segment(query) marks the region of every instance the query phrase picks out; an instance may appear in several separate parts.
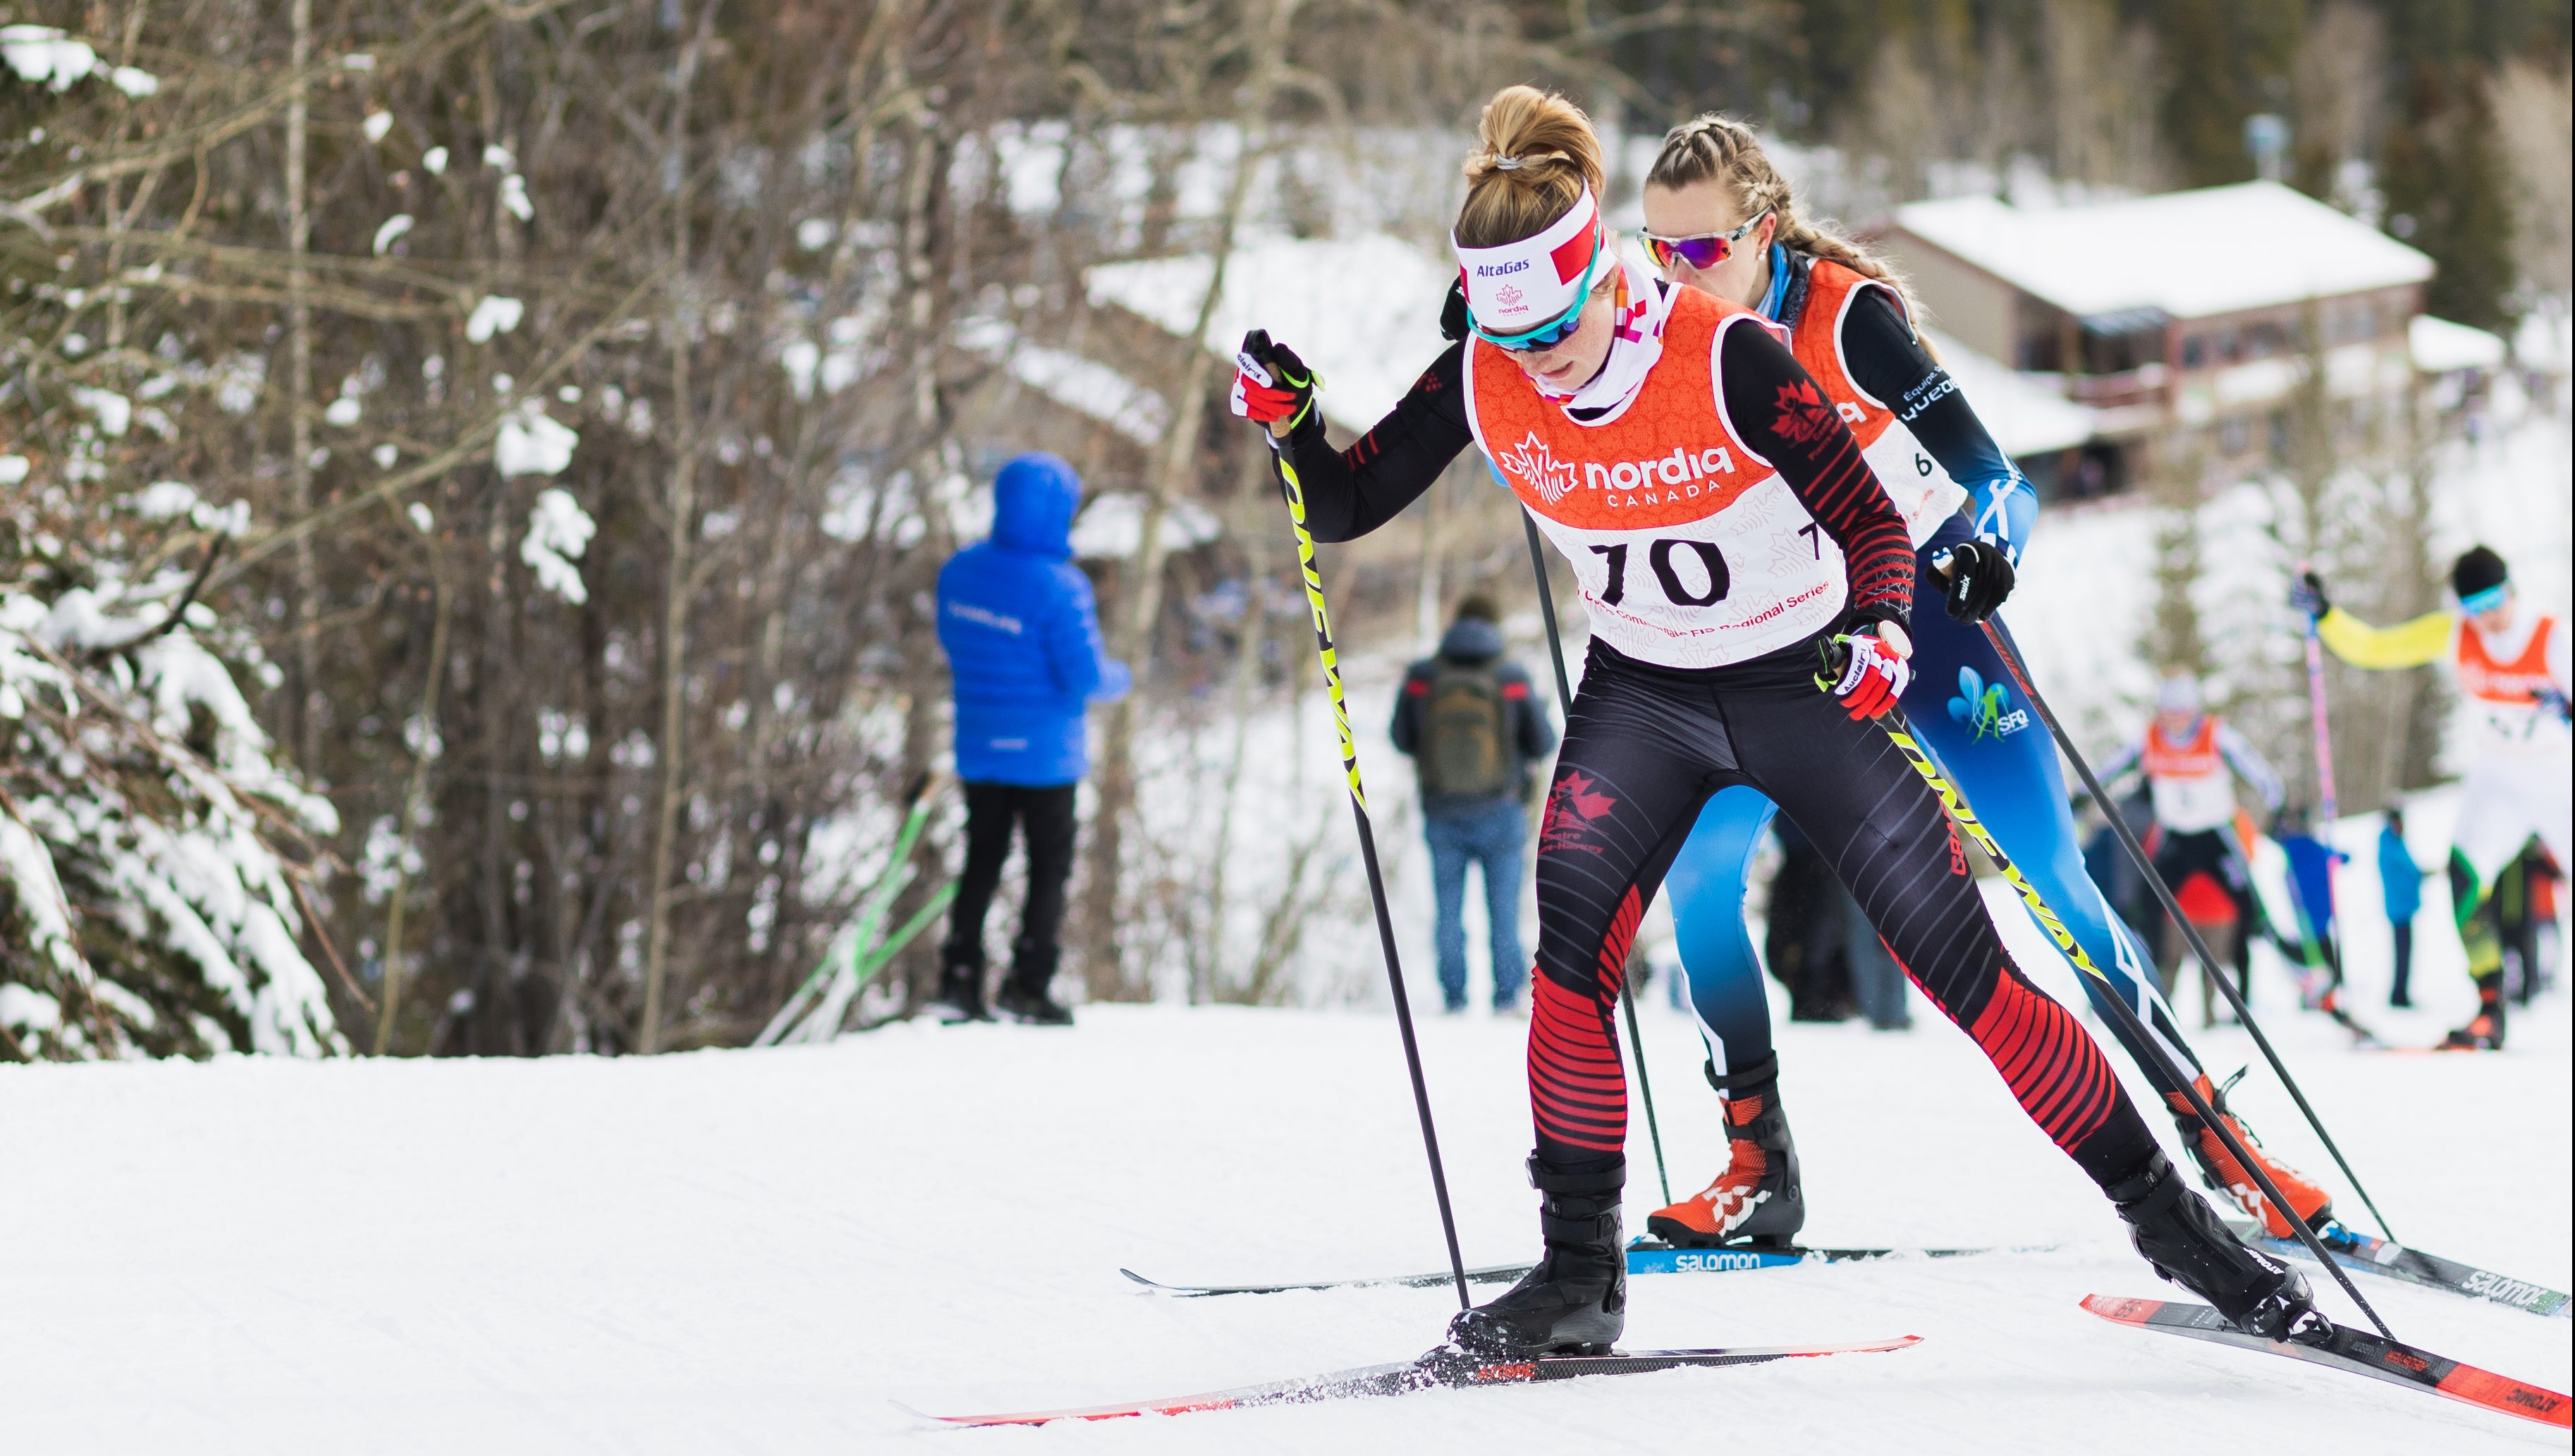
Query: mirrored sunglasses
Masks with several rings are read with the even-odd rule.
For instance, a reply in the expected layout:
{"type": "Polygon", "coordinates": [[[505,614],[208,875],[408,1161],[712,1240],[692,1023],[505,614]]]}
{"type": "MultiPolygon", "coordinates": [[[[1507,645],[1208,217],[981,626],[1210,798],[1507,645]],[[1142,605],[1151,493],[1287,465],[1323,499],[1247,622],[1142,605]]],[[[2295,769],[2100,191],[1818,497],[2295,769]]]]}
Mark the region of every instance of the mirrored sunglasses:
{"type": "Polygon", "coordinates": [[[1705,272],[1719,265],[1732,255],[1735,246],[1770,213],[1767,208],[1734,230],[1677,237],[1666,237],[1649,233],[1639,234],[1650,260],[1658,270],[1669,273],[1675,261],[1687,263],[1694,271],[1705,272]]]}

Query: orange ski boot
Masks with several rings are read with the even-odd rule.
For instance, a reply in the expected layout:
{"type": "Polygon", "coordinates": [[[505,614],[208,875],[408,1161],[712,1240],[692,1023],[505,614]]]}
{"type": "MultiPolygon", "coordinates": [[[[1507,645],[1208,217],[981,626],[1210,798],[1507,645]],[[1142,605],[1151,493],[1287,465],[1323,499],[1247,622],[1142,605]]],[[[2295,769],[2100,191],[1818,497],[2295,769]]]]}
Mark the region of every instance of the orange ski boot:
{"type": "Polygon", "coordinates": [[[1797,1155],[1776,1090],[1776,1052],[1752,1067],[1720,1077],[1710,1062],[1705,1069],[1711,1085],[1724,1094],[1730,1158],[1725,1170],[1702,1192],[1651,1213],[1645,1222],[1649,1233],[1680,1247],[1710,1247],[1741,1242],[1783,1246],[1791,1242],[1804,1221],[1797,1155]]]}
{"type": "MultiPolygon", "coordinates": [[[[2166,1094],[2186,1145],[2209,1188],[2225,1192],[2247,1214],[2256,1217],[2270,1237],[2295,1238],[2295,1229],[2264,1195],[2259,1186],[2215,1131],[2202,1122],[2183,1093],[2166,1094]]],[[[2197,1090],[2290,1201],[2293,1213],[2311,1229],[2320,1229],[2333,1219],[2329,1194],[2315,1182],[2267,1152],[2240,1119],[2227,1110],[2223,1089],[2215,1088],[2204,1073],[2193,1079],[2197,1090]]]]}

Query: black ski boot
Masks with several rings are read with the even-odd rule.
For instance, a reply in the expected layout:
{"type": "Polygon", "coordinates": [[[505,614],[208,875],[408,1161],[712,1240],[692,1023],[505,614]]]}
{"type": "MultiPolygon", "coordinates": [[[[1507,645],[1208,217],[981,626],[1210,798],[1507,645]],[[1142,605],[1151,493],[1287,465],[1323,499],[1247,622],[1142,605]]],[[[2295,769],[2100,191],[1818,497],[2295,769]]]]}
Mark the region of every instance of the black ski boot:
{"type": "Polygon", "coordinates": [[[2269,1339],[2318,1344],[2330,1338],[2333,1326],[2315,1307],[2306,1280],[2278,1260],[2241,1242],[2197,1193],[2190,1189],[2167,1157],[2158,1149],[2142,1168],[2105,1188],[2132,1231],[2133,1244],[2160,1276],[2199,1295],[2241,1331],[2269,1339]]]}
{"type": "Polygon", "coordinates": [[[1072,1026],[1073,1014],[1067,1007],[1053,1000],[1048,993],[1060,958],[1060,947],[1023,941],[1016,944],[1012,969],[997,997],[997,1006],[1003,1017],[1028,1024],[1051,1026],[1072,1026]]]}
{"type": "Polygon", "coordinates": [[[1527,1165],[1532,1183],[1542,1192],[1540,1218],[1545,1252],[1534,1269],[1498,1298],[1452,1317],[1448,1329],[1450,1342],[1473,1356],[1511,1358],[1553,1353],[1607,1354],[1623,1330],[1626,1261],[1620,1231],[1619,1203],[1624,1176],[1623,1157],[1601,1170],[1579,1172],[1554,1168],[1532,1156],[1527,1165]]]}
{"type": "Polygon", "coordinates": [[[1645,1225],[1650,1233],[1680,1247],[1714,1247],[1743,1241],[1768,1248],[1789,1245],[1803,1224],[1803,1207],[1798,1158],[1777,1092],[1776,1052],[1755,1065],[1720,1077],[1708,1061],[1704,1069],[1711,1086],[1726,1094],[1725,1111],[1729,1143],[1729,1166],[1703,1191],[1649,1214],[1645,1225]]]}
{"type": "Polygon", "coordinates": [[[981,955],[962,955],[952,949],[944,953],[940,989],[924,1009],[948,1024],[977,1021],[990,1021],[995,1018],[987,1007],[984,993],[985,969],[981,955]]]}

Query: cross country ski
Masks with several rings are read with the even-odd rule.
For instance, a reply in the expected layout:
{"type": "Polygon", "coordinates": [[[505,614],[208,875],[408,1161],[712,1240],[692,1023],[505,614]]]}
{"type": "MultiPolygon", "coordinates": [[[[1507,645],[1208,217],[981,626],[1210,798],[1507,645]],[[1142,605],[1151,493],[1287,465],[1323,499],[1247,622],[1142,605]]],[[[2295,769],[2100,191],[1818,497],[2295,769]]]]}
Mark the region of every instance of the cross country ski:
{"type": "MultiPolygon", "coordinates": [[[[1689,1248],[1641,1238],[1628,1243],[1626,1254],[1628,1275],[1730,1272],[1789,1267],[1805,1263],[1837,1263],[1909,1258],[1951,1259],[2005,1251],[1995,1247],[1946,1248],[1761,1246],[1747,1245],[1689,1248]]],[[[1451,1271],[1296,1282],[1191,1285],[1163,1283],[1123,1267],[1120,1272],[1135,1283],[1158,1292],[1190,1297],[1382,1287],[1427,1288],[1451,1282],[1451,1271]]],[[[1510,1264],[1470,1267],[1463,1272],[1468,1284],[1509,1283],[1527,1274],[1534,1265],[1510,1264]]],[[[2009,1252],[2037,1251],[2019,1247],[2009,1252]]]]}
{"type": "Polygon", "coordinates": [[[1062,1420],[1101,1420],[1156,1414],[1163,1415],[1403,1394],[1439,1388],[1469,1389],[1693,1368],[1717,1368],[1846,1354],[1891,1352],[1919,1344],[1919,1337],[1909,1335],[1875,1342],[1727,1348],[1618,1351],[1597,1355],[1549,1355],[1502,1359],[1476,1356],[1452,1347],[1436,1349],[1415,1360],[1155,1400],[1044,1411],[973,1415],[934,1415],[924,1417],[957,1426],[1033,1425],[1062,1420]]]}
{"type": "MultiPolygon", "coordinates": [[[[2333,1224],[2318,1235],[2338,1264],[2346,1268],[2447,1291],[2544,1316],[2575,1317],[2575,1302],[2568,1294],[2532,1282],[2501,1275],[2333,1224]]],[[[2255,1226],[2238,1222],[2233,1226],[2248,1242],[2274,1252],[2313,1261],[2315,1255],[2297,1240],[2275,1238],[2255,1226]]]]}
{"type": "Polygon", "coordinates": [[[2564,1429],[2570,1425],[2570,1401],[2564,1394],[2472,1366],[2363,1331],[2335,1324],[2308,1341],[2272,1340],[2241,1332],[2210,1307],[2186,1302],[2090,1294],[2081,1307],[2113,1323],[2282,1356],[2408,1387],[2490,1411],[2564,1429]]]}

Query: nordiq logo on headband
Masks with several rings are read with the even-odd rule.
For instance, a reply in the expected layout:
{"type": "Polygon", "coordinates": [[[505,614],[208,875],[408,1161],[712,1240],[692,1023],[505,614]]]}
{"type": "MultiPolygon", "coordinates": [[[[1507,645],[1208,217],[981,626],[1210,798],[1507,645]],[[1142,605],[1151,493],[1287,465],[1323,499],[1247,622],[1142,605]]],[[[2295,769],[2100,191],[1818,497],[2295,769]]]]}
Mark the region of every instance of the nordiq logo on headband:
{"type": "Polygon", "coordinates": [[[1538,328],[1566,314],[1579,304],[1604,241],[1596,203],[1587,186],[1565,215],[1533,237],[1488,248],[1468,248],[1451,241],[1464,279],[1469,313],[1485,333],[1499,335],[1538,328]]]}

